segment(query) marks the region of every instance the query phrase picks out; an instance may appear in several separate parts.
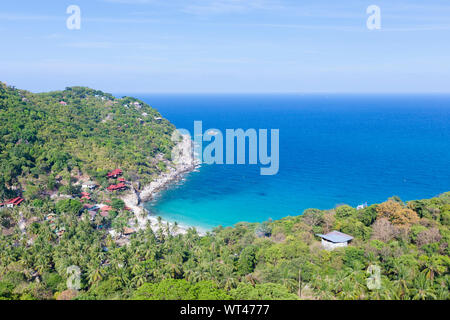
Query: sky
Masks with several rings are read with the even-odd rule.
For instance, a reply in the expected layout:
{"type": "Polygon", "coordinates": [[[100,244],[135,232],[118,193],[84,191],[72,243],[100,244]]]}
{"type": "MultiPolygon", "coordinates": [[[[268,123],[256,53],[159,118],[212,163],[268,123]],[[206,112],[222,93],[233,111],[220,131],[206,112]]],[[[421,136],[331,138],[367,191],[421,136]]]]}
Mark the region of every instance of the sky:
{"type": "Polygon", "coordinates": [[[450,0],[341,0],[87,0],[16,0],[1,2],[0,10],[0,81],[35,92],[63,89],[68,86],[82,85],[112,93],[369,93],[450,93],[450,0]],[[369,5],[377,5],[381,11],[381,30],[368,30],[366,23],[370,15],[366,11],[369,5]],[[69,5],[77,5],[81,10],[81,29],[68,30],[66,22],[70,15],[66,11],[69,5]]]}

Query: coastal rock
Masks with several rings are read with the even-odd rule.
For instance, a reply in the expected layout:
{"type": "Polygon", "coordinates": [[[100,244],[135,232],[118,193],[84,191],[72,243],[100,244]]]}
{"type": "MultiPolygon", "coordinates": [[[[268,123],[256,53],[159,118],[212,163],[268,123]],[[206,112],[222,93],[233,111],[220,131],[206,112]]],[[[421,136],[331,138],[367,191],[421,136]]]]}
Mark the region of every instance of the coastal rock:
{"type": "MultiPolygon", "coordinates": [[[[143,229],[146,227],[148,221],[150,220],[153,230],[157,229],[156,217],[148,217],[148,211],[143,207],[142,203],[150,200],[154,198],[156,194],[165,188],[170,184],[182,178],[182,176],[189,172],[194,170],[199,164],[197,160],[194,158],[193,147],[193,142],[189,135],[181,135],[181,140],[174,148],[172,154],[173,161],[168,163],[169,168],[168,168],[167,172],[161,173],[159,177],[153,181],[148,185],[144,186],[141,192],[139,192],[133,188],[131,192],[123,196],[122,199],[125,203],[126,206],[132,209],[137,220],[138,224],[137,229],[143,229]]],[[[186,233],[185,228],[180,227],[178,233],[186,233]]]]}
{"type": "Polygon", "coordinates": [[[122,197],[122,199],[126,204],[128,206],[138,206],[140,203],[140,197],[138,192],[133,188],[131,188],[131,192],[128,193],[122,197]]]}

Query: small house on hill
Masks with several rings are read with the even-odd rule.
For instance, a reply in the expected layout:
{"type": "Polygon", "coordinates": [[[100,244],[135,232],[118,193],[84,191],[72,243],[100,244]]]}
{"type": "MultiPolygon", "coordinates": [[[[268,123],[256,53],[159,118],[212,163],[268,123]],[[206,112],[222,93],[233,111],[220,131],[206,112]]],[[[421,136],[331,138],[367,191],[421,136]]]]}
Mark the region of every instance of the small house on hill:
{"type": "Polygon", "coordinates": [[[109,211],[111,211],[114,209],[110,206],[103,206],[100,210],[100,216],[104,217],[108,217],[109,215],[109,211]]]}
{"type": "Polygon", "coordinates": [[[58,237],[62,237],[62,236],[66,231],[66,230],[64,227],[58,230],[56,230],[56,233],[58,237]]]}
{"type": "Polygon", "coordinates": [[[24,199],[20,197],[16,197],[16,198],[9,200],[8,201],[4,203],[0,203],[0,207],[6,206],[8,208],[12,208],[16,206],[19,206],[24,200],[24,199]]]}
{"type": "Polygon", "coordinates": [[[86,192],[82,192],[81,195],[82,195],[81,198],[82,201],[87,200],[91,200],[90,194],[86,192]]]}
{"type": "Polygon", "coordinates": [[[101,207],[100,211],[104,212],[106,211],[110,211],[114,209],[110,206],[104,205],[106,206],[101,207]]]}
{"type": "Polygon", "coordinates": [[[88,189],[92,190],[96,188],[97,186],[98,185],[94,182],[92,181],[88,181],[82,184],[82,186],[83,189],[88,189]]]}
{"type": "Polygon", "coordinates": [[[122,175],[123,173],[124,172],[120,169],[116,169],[112,171],[107,174],[107,178],[116,178],[122,175]]]}
{"type": "Polygon", "coordinates": [[[134,229],[128,227],[124,227],[123,232],[125,236],[130,235],[136,232],[134,229]]]}
{"type": "Polygon", "coordinates": [[[107,189],[107,190],[112,191],[118,191],[125,190],[127,187],[124,183],[120,183],[116,185],[110,185],[107,189]]]}
{"type": "Polygon", "coordinates": [[[353,237],[344,233],[342,233],[338,231],[333,231],[324,235],[322,234],[317,234],[322,240],[322,246],[327,250],[332,250],[336,248],[342,247],[346,247],[351,240],[353,240],[353,237]]]}

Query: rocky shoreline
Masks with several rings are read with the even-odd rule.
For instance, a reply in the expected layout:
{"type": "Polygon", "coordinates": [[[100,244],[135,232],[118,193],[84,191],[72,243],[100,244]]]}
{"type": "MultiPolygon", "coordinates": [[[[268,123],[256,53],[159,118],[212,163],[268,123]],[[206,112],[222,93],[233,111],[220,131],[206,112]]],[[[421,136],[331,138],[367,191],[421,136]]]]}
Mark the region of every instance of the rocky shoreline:
{"type": "MultiPolygon", "coordinates": [[[[143,203],[154,199],[157,194],[168,187],[171,184],[182,179],[184,175],[194,170],[199,166],[199,162],[195,159],[193,151],[193,142],[189,135],[181,135],[182,140],[175,146],[172,155],[173,161],[168,163],[169,167],[168,171],[163,173],[156,179],[139,191],[134,188],[127,194],[122,197],[122,199],[127,207],[131,208],[137,221],[137,225],[132,226],[138,230],[146,228],[147,222],[151,222],[151,227],[154,231],[158,231],[158,220],[156,216],[151,216],[149,212],[144,208],[143,203]]],[[[180,225],[179,224],[177,233],[185,234],[189,227],[180,225]]],[[[164,224],[168,223],[164,220],[164,224]]]]}

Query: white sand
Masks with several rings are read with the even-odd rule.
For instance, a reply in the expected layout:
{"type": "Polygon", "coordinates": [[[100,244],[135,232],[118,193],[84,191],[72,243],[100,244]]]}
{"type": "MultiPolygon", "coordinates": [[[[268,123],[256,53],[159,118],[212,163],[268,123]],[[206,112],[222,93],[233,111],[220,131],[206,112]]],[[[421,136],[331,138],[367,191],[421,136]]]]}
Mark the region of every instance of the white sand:
{"type": "MultiPolygon", "coordinates": [[[[152,181],[149,185],[145,186],[141,192],[139,192],[132,187],[132,191],[122,197],[122,199],[125,203],[126,206],[132,209],[137,220],[138,224],[135,228],[140,229],[146,228],[147,222],[150,221],[153,231],[158,231],[158,218],[150,215],[148,211],[144,208],[142,203],[152,200],[159,192],[168,187],[168,185],[180,179],[186,174],[194,170],[200,165],[194,157],[193,150],[193,142],[189,135],[182,135],[182,141],[176,145],[172,153],[173,161],[172,163],[168,163],[169,168],[167,172],[161,174],[156,180],[152,181]]],[[[179,225],[176,234],[184,234],[191,227],[187,226],[179,225]]],[[[163,221],[163,226],[167,225],[167,221],[163,221]]],[[[204,231],[198,229],[199,233],[204,233],[204,231]]],[[[173,226],[173,222],[168,224],[173,226]]]]}

